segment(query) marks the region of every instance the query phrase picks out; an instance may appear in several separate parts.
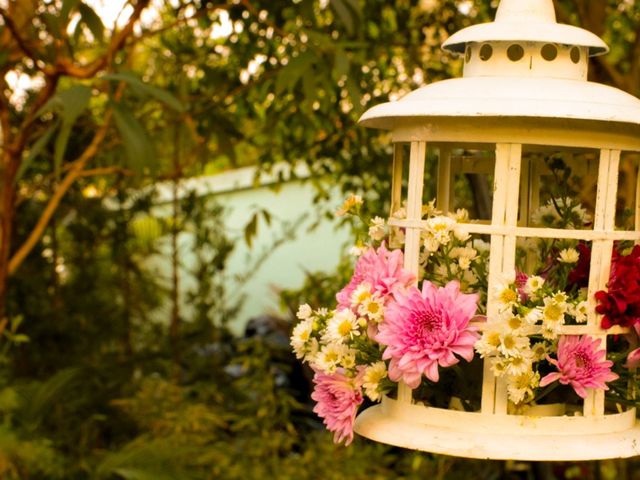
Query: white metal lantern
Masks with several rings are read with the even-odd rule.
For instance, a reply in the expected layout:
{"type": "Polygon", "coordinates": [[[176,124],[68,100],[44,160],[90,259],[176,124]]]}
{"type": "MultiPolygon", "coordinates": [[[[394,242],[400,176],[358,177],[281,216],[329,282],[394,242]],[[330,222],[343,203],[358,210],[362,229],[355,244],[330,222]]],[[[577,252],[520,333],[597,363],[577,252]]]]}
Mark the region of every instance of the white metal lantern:
{"type": "MultiPolygon", "coordinates": [[[[615,218],[621,156],[640,151],[640,100],[615,88],[587,81],[588,57],[607,53],[608,47],[600,38],[585,30],[556,23],[553,0],[502,0],[494,22],[468,27],[450,37],[443,45],[444,50],[464,56],[464,77],[433,83],[398,100],[369,109],[360,120],[363,126],[390,130],[395,145],[392,210],[406,200],[406,219],[389,219],[390,226],[405,229],[405,268],[418,274],[421,233],[425,226],[422,216],[425,159],[437,156],[437,208],[451,211],[453,177],[460,171],[493,174],[493,193],[491,221],[469,223],[468,232],[490,238],[489,291],[501,275],[515,269],[517,243],[524,238],[576,239],[591,242],[591,269],[588,285],[589,312],[586,324],[562,327],[561,335],[588,335],[606,342],[607,336],[624,334],[629,330],[618,326],[603,331],[595,307],[594,292],[607,288],[614,242],[622,240],[640,241],[640,186],[636,169],[633,174],[635,226],[623,231],[616,226],[615,218]],[[538,228],[530,222],[530,213],[540,205],[540,192],[549,171],[540,158],[559,150],[573,160],[574,169],[596,174],[597,181],[592,229],[538,228]],[[470,150],[485,151],[485,156],[468,156],[470,150]]],[[[425,406],[414,401],[413,391],[401,382],[396,399],[388,398],[358,415],[354,430],[369,439],[403,447],[451,455],[478,458],[536,460],[583,460],[640,456],[640,428],[634,408],[606,409],[603,390],[590,390],[581,412],[568,413],[551,405],[515,415],[509,410],[505,382],[495,376],[484,362],[481,411],[471,412],[425,406]]],[[[497,308],[490,298],[487,303],[487,324],[491,323],[497,308]]]]}

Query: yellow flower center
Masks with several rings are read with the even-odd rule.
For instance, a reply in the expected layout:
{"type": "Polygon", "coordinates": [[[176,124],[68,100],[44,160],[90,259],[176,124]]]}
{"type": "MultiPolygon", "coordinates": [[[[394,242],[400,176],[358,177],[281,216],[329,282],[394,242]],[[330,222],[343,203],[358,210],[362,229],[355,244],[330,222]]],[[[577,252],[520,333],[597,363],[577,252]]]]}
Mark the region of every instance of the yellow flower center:
{"type": "Polygon", "coordinates": [[[491,346],[495,347],[499,346],[501,342],[499,333],[495,332],[492,332],[487,335],[487,343],[491,346]]]}
{"type": "Polygon", "coordinates": [[[503,345],[504,345],[506,349],[511,349],[515,347],[516,345],[515,339],[510,335],[508,335],[504,337],[503,341],[503,345]]]}
{"type": "Polygon", "coordinates": [[[346,321],[341,322],[338,327],[338,333],[343,337],[348,335],[352,330],[352,324],[348,320],[344,320],[346,321]]]}
{"type": "Polygon", "coordinates": [[[517,298],[517,292],[512,289],[508,288],[502,291],[499,296],[500,303],[507,304],[515,302],[516,302],[517,298]]]}
{"type": "Polygon", "coordinates": [[[522,321],[520,317],[511,317],[508,322],[509,327],[514,330],[519,329],[522,325],[522,321]]]}
{"type": "Polygon", "coordinates": [[[330,363],[336,362],[338,359],[338,355],[337,353],[333,351],[330,351],[325,353],[325,360],[330,363]]]}
{"type": "Polygon", "coordinates": [[[378,303],[376,302],[370,302],[367,307],[367,311],[371,314],[375,315],[376,314],[380,311],[380,307],[378,303]]]}
{"type": "Polygon", "coordinates": [[[556,303],[551,303],[544,308],[544,316],[547,320],[555,322],[560,320],[563,314],[562,310],[556,303]]]}

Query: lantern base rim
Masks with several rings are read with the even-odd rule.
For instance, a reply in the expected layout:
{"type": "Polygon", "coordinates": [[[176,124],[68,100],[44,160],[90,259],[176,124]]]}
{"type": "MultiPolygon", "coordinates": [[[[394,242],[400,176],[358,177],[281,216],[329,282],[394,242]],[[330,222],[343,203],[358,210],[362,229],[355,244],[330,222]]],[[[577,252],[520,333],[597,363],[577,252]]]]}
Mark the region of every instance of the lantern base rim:
{"type": "Polygon", "coordinates": [[[360,413],[356,419],[354,429],[357,434],[375,441],[404,448],[454,456],[481,459],[536,461],[585,461],[640,456],[640,422],[631,428],[620,432],[593,434],[586,432],[574,435],[559,432],[540,435],[532,435],[515,431],[510,433],[478,432],[467,431],[466,424],[454,424],[446,426],[431,425],[389,415],[389,411],[381,404],[369,408],[360,413]]]}

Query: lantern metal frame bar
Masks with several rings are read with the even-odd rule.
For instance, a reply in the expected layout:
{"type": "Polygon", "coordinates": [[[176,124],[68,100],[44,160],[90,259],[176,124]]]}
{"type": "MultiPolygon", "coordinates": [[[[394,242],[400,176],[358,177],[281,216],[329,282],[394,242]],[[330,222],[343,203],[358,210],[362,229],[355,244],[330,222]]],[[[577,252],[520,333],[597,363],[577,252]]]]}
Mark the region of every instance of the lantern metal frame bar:
{"type": "MultiPolygon", "coordinates": [[[[426,142],[411,142],[409,165],[409,176],[407,196],[407,207],[406,218],[409,220],[419,221],[422,217],[422,201],[424,182],[424,176],[427,148],[426,142]]],[[[419,263],[418,259],[420,251],[421,231],[421,227],[410,227],[406,229],[405,238],[404,268],[418,278],[419,270],[419,263]]],[[[398,400],[404,403],[411,403],[412,399],[412,390],[404,383],[400,382],[398,388],[398,400]]],[[[396,180],[396,184],[402,180],[396,180]]]]}

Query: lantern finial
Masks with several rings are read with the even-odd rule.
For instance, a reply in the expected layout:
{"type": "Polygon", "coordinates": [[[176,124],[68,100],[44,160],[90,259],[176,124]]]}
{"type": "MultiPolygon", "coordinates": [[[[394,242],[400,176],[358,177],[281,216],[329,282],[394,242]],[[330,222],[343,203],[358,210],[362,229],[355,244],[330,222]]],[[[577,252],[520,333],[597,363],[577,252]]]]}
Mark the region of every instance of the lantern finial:
{"type": "Polygon", "coordinates": [[[556,16],[552,0],[502,0],[498,8],[496,15],[495,22],[535,22],[556,23],[556,16]]]}

